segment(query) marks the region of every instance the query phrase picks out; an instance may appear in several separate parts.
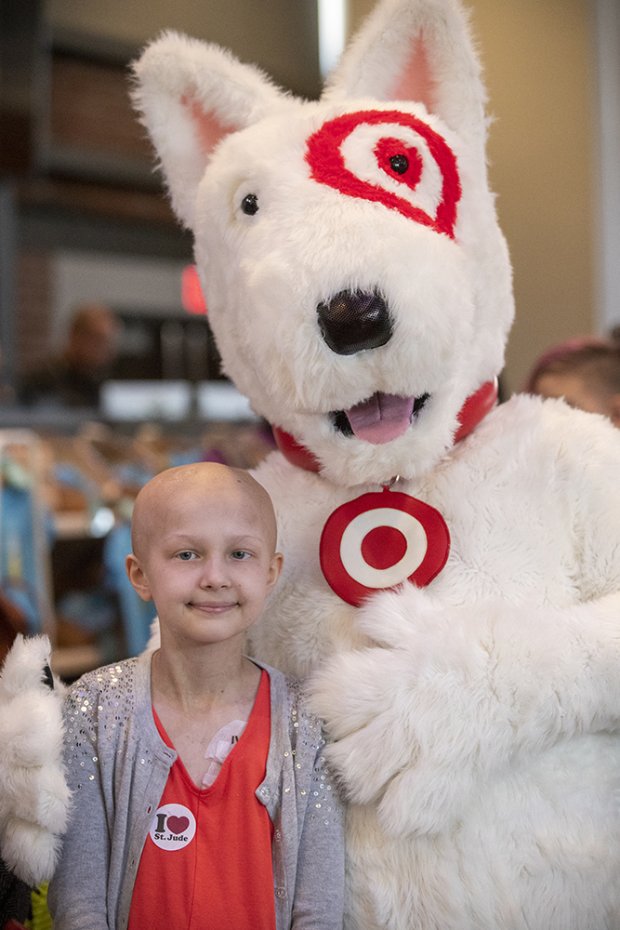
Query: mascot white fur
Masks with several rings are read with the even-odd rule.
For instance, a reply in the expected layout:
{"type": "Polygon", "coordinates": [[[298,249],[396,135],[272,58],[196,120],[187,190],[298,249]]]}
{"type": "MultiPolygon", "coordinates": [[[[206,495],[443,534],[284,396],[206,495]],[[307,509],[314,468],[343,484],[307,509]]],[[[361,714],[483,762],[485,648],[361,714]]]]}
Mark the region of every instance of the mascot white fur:
{"type": "MultiPolygon", "coordinates": [[[[51,645],[47,636],[25,637],[18,635],[0,670],[0,859],[14,876],[31,887],[49,879],[53,873],[62,834],[66,827],[69,793],[65,782],[62,758],[63,725],[61,712],[64,687],[61,682],[53,677],[50,668],[51,645]]],[[[6,874],[2,868],[3,879],[0,883],[0,914],[3,885],[6,881],[6,874]]]]}
{"type": "Polygon", "coordinates": [[[275,501],[286,568],[278,590],[255,636],[255,653],[293,673],[311,677],[314,701],[334,742],[329,757],[348,797],[348,927],[357,930],[600,930],[620,927],[620,433],[602,418],[525,395],[494,407],[494,387],[513,313],[510,266],[486,177],[484,91],[464,12],[454,0],[383,0],[364,24],[318,102],[302,101],[277,90],[263,74],[218,48],[170,32],[151,44],[136,64],[135,100],[156,148],[176,213],[195,236],[195,256],[225,371],[276,429],[280,447],[255,472],[275,501]]]}

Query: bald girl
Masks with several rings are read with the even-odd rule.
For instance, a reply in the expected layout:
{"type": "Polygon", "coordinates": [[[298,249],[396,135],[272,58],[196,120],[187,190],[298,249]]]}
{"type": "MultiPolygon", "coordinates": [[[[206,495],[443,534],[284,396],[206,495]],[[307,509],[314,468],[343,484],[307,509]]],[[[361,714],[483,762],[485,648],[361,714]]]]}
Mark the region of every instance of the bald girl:
{"type": "Polygon", "coordinates": [[[269,494],[245,471],[215,463],[199,463],[167,469],[145,484],[136,498],[132,521],[132,552],[126,559],[127,575],[140,598],[153,602],[159,619],[161,646],[153,655],[151,674],[153,704],[192,778],[199,784],[204,775],[204,749],[214,734],[232,720],[245,721],[251,711],[261,675],[259,667],[245,656],[246,632],[261,615],[268,594],[280,575],[282,556],[276,552],[276,519],[269,494]]]}
{"type": "Polygon", "coordinates": [[[171,468],[160,473],[145,485],[136,497],[132,520],[132,547],[135,555],[152,534],[158,531],[158,521],[165,520],[169,511],[173,514],[176,507],[188,505],[192,509],[200,503],[206,507],[209,500],[223,495],[231,505],[248,507],[262,526],[266,537],[275,552],[277,532],[275,515],[271,499],[263,487],[246,471],[217,463],[206,462],[171,468]]]}
{"type": "Polygon", "coordinates": [[[329,927],[341,927],[344,868],[343,815],[337,793],[327,781],[321,722],[309,713],[297,683],[245,653],[247,631],[260,616],[281,569],[282,557],[276,550],[276,522],[269,494],[246,472],[209,462],[166,469],[145,485],[136,498],[132,524],[132,550],[125,560],[130,581],[140,598],[152,602],[159,619],[161,646],[83,676],[72,692],[67,738],[75,742],[67,757],[73,794],[72,825],[63,839],[62,860],[51,892],[57,927],[122,927],[131,930],[171,927],[236,928],[243,930],[327,926],[324,920],[313,921],[315,902],[327,893],[329,927]]]}

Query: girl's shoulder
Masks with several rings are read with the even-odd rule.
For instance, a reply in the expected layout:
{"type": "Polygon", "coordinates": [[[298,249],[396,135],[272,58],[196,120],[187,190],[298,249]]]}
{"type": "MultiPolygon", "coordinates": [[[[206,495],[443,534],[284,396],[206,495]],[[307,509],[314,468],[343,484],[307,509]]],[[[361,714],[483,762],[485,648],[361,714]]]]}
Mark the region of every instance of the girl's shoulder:
{"type": "Polygon", "coordinates": [[[136,709],[137,704],[141,702],[138,696],[143,692],[148,695],[148,674],[141,657],[128,659],[101,667],[86,673],[68,688],[64,703],[64,717],[67,722],[79,720],[82,726],[88,729],[97,729],[100,722],[109,718],[124,719],[136,709]],[[138,686],[143,679],[143,687],[138,686]]]}
{"type": "Polygon", "coordinates": [[[131,658],[106,665],[85,673],[68,688],[67,697],[75,699],[87,694],[93,694],[105,691],[113,691],[120,693],[134,683],[138,662],[138,658],[131,658]]]}

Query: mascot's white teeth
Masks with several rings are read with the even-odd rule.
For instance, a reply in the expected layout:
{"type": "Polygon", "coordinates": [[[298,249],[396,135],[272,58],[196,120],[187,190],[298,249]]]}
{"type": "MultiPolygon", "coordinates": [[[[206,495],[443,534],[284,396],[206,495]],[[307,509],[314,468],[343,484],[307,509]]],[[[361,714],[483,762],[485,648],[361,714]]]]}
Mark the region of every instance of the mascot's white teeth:
{"type": "Polygon", "coordinates": [[[369,398],[355,405],[350,409],[333,413],[332,419],[336,428],[346,435],[354,435],[359,439],[374,444],[383,444],[399,437],[405,432],[430,395],[425,394],[418,397],[394,395],[377,392],[369,398]]]}

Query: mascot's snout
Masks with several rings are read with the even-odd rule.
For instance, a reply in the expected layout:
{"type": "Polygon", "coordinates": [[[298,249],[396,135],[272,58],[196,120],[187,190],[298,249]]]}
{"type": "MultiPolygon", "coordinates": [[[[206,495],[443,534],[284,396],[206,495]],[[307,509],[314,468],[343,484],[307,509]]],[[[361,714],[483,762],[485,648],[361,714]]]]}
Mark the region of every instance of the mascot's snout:
{"type": "Polygon", "coordinates": [[[387,305],[382,297],[376,293],[353,292],[346,290],[338,293],[328,301],[319,303],[317,309],[320,330],[326,343],[333,352],[340,355],[352,355],[364,350],[374,349],[384,345],[390,340],[393,332],[393,326],[387,305]]]}

